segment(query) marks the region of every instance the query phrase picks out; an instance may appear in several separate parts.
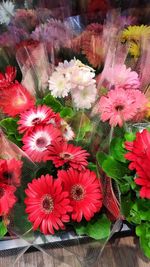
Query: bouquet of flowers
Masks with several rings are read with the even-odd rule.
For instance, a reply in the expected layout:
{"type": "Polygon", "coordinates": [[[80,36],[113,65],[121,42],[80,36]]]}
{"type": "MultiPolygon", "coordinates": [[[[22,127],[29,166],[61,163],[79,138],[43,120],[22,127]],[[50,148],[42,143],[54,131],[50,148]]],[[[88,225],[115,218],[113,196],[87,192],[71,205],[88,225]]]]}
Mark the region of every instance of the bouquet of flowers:
{"type": "Polygon", "coordinates": [[[61,16],[60,7],[51,9],[45,8],[30,9],[28,0],[25,9],[19,9],[10,1],[0,3],[0,20],[3,32],[0,37],[1,51],[0,94],[0,184],[0,233],[2,238],[7,232],[23,237],[30,233],[48,235],[55,235],[73,229],[77,236],[85,235],[105,243],[114,232],[112,226],[116,222],[125,220],[134,226],[135,232],[140,238],[140,244],[146,256],[150,258],[150,247],[149,236],[150,226],[149,207],[150,203],[149,153],[150,138],[149,127],[149,64],[150,52],[149,47],[150,27],[146,25],[138,25],[138,17],[118,15],[114,12],[106,16],[106,10],[98,15],[102,23],[92,22],[93,18],[89,12],[87,16],[88,26],[85,26],[85,16],[61,16]]]}

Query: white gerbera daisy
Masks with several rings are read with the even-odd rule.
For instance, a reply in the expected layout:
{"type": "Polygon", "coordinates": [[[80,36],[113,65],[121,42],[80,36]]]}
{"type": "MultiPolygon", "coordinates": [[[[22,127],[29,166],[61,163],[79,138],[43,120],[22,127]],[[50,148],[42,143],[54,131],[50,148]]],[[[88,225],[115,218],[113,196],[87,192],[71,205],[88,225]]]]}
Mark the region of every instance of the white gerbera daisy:
{"type": "Polygon", "coordinates": [[[72,91],[72,97],[74,104],[74,106],[78,109],[90,109],[96,100],[97,92],[96,86],[95,85],[86,87],[82,90],[76,90],[76,89],[72,91]]]}
{"type": "Polygon", "coordinates": [[[52,75],[49,80],[49,90],[50,90],[52,95],[55,97],[66,97],[70,91],[71,89],[71,85],[69,80],[68,82],[68,80],[64,75],[57,71],[54,71],[52,75]]]}
{"type": "Polygon", "coordinates": [[[12,2],[8,0],[9,1],[5,1],[3,0],[1,4],[0,5],[0,24],[4,24],[3,23],[7,25],[8,25],[12,16],[14,16],[15,11],[13,10],[15,10],[15,6],[12,2]]]}

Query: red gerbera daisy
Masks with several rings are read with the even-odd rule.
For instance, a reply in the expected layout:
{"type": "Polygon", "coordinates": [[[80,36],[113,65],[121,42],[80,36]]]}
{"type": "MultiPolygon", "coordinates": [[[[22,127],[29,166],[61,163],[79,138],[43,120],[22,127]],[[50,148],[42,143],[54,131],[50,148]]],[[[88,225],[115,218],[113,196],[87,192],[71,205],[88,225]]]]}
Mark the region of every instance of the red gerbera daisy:
{"type": "Polygon", "coordinates": [[[41,106],[35,107],[29,110],[22,113],[21,112],[20,119],[18,122],[18,123],[20,126],[18,128],[19,132],[22,133],[28,130],[32,130],[34,126],[39,125],[43,125],[51,122],[52,121],[50,120],[55,121],[56,114],[53,111],[53,110],[45,105],[41,106]]]}
{"type": "Polygon", "coordinates": [[[45,161],[49,158],[47,158],[49,153],[49,152],[47,148],[53,144],[51,143],[55,140],[57,142],[59,142],[62,138],[61,132],[56,128],[52,125],[47,125],[45,126],[38,126],[33,129],[33,131],[24,136],[22,140],[24,144],[23,149],[32,160],[36,162],[45,161]]]}
{"type": "Polygon", "coordinates": [[[58,171],[58,178],[63,182],[64,190],[68,192],[70,199],[72,208],[73,206],[72,219],[75,221],[79,222],[81,221],[83,217],[88,221],[93,217],[96,212],[99,212],[102,206],[102,194],[100,180],[97,178],[95,173],[89,170],[88,169],[82,172],[80,172],[71,168],[69,170],[65,171],[64,170],[58,171]]]}
{"type": "Polygon", "coordinates": [[[74,144],[69,144],[65,142],[54,142],[53,145],[48,148],[49,152],[49,159],[53,161],[54,165],[57,167],[63,166],[66,163],[68,163],[71,167],[79,170],[83,170],[88,164],[87,158],[89,155],[89,153],[85,150],[83,150],[79,145],[78,147],[73,145],[74,144]]]}
{"type": "Polygon", "coordinates": [[[8,214],[11,208],[13,208],[14,204],[16,203],[17,199],[14,194],[14,193],[16,190],[16,188],[14,186],[8,185],[1,183],[0,184],[0,216],[3,216],[8,214]]]}
{"type": "Polygon", "coordinates": [[[14,83],[16,84],[12,84],[9,88],[9,90],[3,90],[1,94],[0,95],[0,105],[4,113],[14,117],[24,111],[33,107],[35,103],[35,100],[26,89],[25,87],[18,83],[14,83]]]}
{"type": "Polygon", "coordinates": [[[141,132],[136,133],[136,139],[132,142],[125,142],[125,148],[130,151],[125,156],[125,158],[131,161],[132,161],[129,166],[130,170],[137,169],[140,163],[138,162],[144,160],[146,155],[150,155],[150,132],[146,129],[141,132]]]}
{"type": "Polygon", "coordinates": [[[60,180],[54,180],[53,177],[47,174],[46,177],[42,175],[39,179],[35,179],[30,183],[28,185],[28,189],[25,190],[27,197],[25,200],[26,207],[26,212],[29,216],[28,217],[29,221],[33,223],[33,230],[40,228],[41,232],[45,234],[54,234],[54,229],[58,230],[60,229],[64,229],[65,227],[64,223],[69,222],[70,219],[67,213],[72,211],[69,200],[67,192],[63,192],[62,187],[60,180]]]}
{"type": "Polygon", "coordinates": [[[12,83],[16,77],[16,68],[15,68],[11,66],[7,66],[5,72],[5,74],[4,74],[0,72],[0,89],[6,88],[12,84],[12,83]]]}
{"type": "Polygon", "coordinates": [[[19,160],[13,159],[9,159],[11,160],[0,160],[0,181],[7,184],[12,184],[16,186],[18,186],[20,185],[21,173],[23,163],[19,160]]]}

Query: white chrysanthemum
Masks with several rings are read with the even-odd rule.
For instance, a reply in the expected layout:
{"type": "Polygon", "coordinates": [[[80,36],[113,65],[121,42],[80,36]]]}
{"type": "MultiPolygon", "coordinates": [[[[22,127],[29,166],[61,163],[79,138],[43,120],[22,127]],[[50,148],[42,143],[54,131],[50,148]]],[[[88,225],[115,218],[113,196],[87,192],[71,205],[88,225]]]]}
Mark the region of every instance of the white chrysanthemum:
{"type": "Polygon", "coordinates": [[[72,97],[74,104],[74,106],[78,109],[90,109],[96,100],[97,92],[96,86],[95,85],[86,87],[82,90],[76,90],[76,89],[72,91],[72,97]]]}
{"type": "Polygon", "coordinates": [[[3,23],[7,25],[8,25],[12,16],[14,16],[15,5],[10,1],[8,0],[9,1],[5,1],[3,0],[1,4],[0,5],[0,24],[4,24],[3,23]]]}
{"type": "Polygon", "coordinates": [[[71,89],[71,85],[67,78],[64,75],[57,71],[54,71],[52,75],[49,80],[49,90],[50,90],[52,95],[55,97],[66,97],[70,91],[71,89]]]}
{"type": "Polygon", "coordinates": [[[85,68],[81,68],[77,67],[79,68],[75,68],[73,73],[72,74],[71,76],[68,72],[67,78],[69,79],[70,77],[72,88],[76,88],[80,90],[84,90],[85,87],[91,86],[95,84],[96,82],[94,78],[95,77],[95,73],[90,71],[90,70],[85,68]]]}

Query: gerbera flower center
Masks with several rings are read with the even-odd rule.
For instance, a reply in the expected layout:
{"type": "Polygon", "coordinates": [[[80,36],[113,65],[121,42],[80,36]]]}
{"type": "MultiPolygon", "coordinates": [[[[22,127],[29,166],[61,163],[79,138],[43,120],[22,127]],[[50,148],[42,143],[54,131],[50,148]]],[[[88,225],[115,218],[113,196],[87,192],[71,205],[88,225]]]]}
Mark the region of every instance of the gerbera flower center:
{"type": "Polygon", "coordinates": [[[79,201],[83,199],[84,199],[85,193],[85,189],[79,184],[75,184],[77,185],[73,185],[71,191],[71,196],[74,200],[79,201]]]}
{"type": "Polygon", "coordinates": [[[118,105],[114,108],[118,111],[122,111],[124,108],[124,106],[122,105],[118,105]]]}
{"type": "Polygon", "coordinates": [[[41,122],[41,119],[37,117],[38,118],[34,118],[32,121],[32,124],[35,125],[41,122]]]}
{"type": "Polygon", "coordinates": [[[3,171],[3,177],[6,179],[12,179],[13,175],[11,172],[9,172],[5,171],[4,173],[3,171]]]}
{"type": "Polygon", "coordinates": [[[0,188],[0,198],[2,198],[4,196],[5,192],[6,191],[2,188],[0,188]]]}
{"type": "Polygon", "coordinates": [[[36,141],[36,145],[41,148],[45,147],[47,144],[47,140],[43,137],[39,137],[36,141]]]}
{"type": "Polygon", "coordinates": [[[73,155],[67,152],[62,152],[64,153],[60,153],[60,157],[64,159],[64,160],[68,160],[73,159],[73,155]]]}
{"type": "Polygon", "coordinates": [[[20,106],[24,105],[27,101],[25,97],[22,97],[21,96],[17,97],[14,101],[14,106],[20,106]]]}
{"type": "Polygon", "coordinates": [[[54,203],[52,197],[49,195],[45,195],[42,201],[42,208],[44,212],[48,214],[51,213],[54,208],[54,203]]]}

